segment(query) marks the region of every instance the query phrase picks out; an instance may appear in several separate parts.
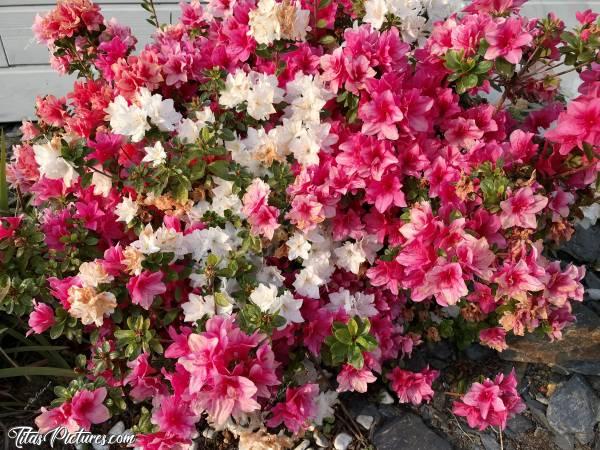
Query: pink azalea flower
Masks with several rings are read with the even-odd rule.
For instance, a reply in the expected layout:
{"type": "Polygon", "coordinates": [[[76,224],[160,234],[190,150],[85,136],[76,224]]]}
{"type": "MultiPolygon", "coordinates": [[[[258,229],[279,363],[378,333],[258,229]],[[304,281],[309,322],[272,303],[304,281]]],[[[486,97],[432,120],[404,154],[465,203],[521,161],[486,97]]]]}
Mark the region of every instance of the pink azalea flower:
{"type": "Polygon", "coordinates": [[[139,434],[136,436],[135,447],[143,450],[190,450],[192,447],[192,443],[191,439],[187,439],[161,432],[155,432],[157,433],[145,434],[139,434]]]}
{"type": "Polygon", "coordinates": [[[260,234],[265,235],[268,239],[272,239],[274,232],[280,225],[277,220],[279,215],[279,209],[268,205],[268,199],[270,191],[270,187],[264,182],[257,177],[248,188],[242,199],[243,206],[242,210],[251,225],[253,234],[260,234]]]}
{"type": "Polygon", "coordinates": [[[166,390],[159,377],[155,375],[157,371],[150,365],[148,359],[149,355],[146,353],[142,353],[133,361],[128,362],[127,365],[131,370],[129,374],[123,379],[123,384],[128,384],[133,387],[129,394],[135,401],[141,401],[154,396],[160,393],[164,395],[166,390]]]}
{"type": "Polygon", "coordinates": [[[428,367],[420,372],[412,372],[395,367],[387,376],[391,383],[391,387],[398,396],[400,403],[410,403],[417,405],[421,404],[423,400],[428,402],[433,398],[434,392],[431,387],[434,380],[439,376],[439,372],[428,367]]]}
{"type": "Polygon", "coordinates": [[[102,404],[107,395],[107,389],[103,387],[92,391],[86,389],[78,391],[71,400],[71,414],[73,418],[79,426],[89,431],[92,424],[99,424],[108,420],[110,416],[109,409],[102,404]]]}
{"type": "Polygon", "coordinates": [[[34,300],[32,301],[34,308],[30,314],[28,322],[30,329],[27,333],[27,336],[33,333],[40,334],[52,327],[55,323],[54,310],[50,306],[45,303],[39,303],[34,300]]]}
{"type": "Polygon", "coordinates": [[[72,411],[71,402],[67,401],[58,407],[49,410],[43,407],[41,409],[41,414],[35,418],[35,423],[40,433],[46,433],[58,427],[66,427],[69,432],[74,433],[80,429],[80,426],[72,416],[72,411]]]}
{"type": "Polygon", "coordinates": [[[367,135],[377,135],[378,138],[383,139],[397,140],[399,136],[396,124],[403,120],[404,115],[396,103],[394,95],[391,90],[384,90],[381,92],[375,91],[371,93],[371,101],[363,103],[359,108],[359,118],[363,121],[362,132],[367,135]]]}
{"type": "Polygon", "coordinates": [[[494,327],[481,330],[479,334],[479,339],[481,343],[499,352],[501,352],[509,347],[506,342],[506,331],[501,327],[494,327]]]}
{"type": "Polygon", "coordinates": [[[584,142],[594,146],[600,145],[600,134],[597,125],[600,120],[600,98],[580,98],[569,103],[566,112],[561,113],[556,127],[545,134],[547,139],[561,144],[560,151],[560,155],[566,155],[575,147],[583,148],[584,142]]]}
{"type": "Polygon", "coordinates": [[[486,38],[490,45],[485,54],[485,58],[489,60],[493,60],[501,56],[509,62],[513,64],[518,64],[521,59],[523,51],[522,47],[529,45],[533,39],[532,35],[528,32],[524,30],[524,22],[522,18],[516,18],[512,17],[500,21],[493,26],[492,31],[486,33],[486,38]]]}
{"type": "Polygon", "coordinates": [[[352,391],[362,393],[367,392],[368,384],[376,381],[376,378],[371,371],[366,366],[361,369],[357,369],[353,366],[349,364],[345,364],[337,377],[338,386],[337,391],[339,392],[352,391]]]}
{"type": "Polygon", "coordinates": [[[282,423],[293,433],[298,433],[307,428],[310,422],[315,416],[317,412],[316,401],[316,397],[319,392],[319,388],[317,384],[307,384],[296,388],[287,388],[285,402],[276,404],[272,411],[273,415],[267,422],[268,427],[276,427],[282,423]]]}
{"type": "Polygon", "coordinates": [[[503,296],[511,298],[522,299],[526,298],[526,291],[536,292],[544,289],[544,285],[539,279],[532,275],[529,267],[523,259],[516,263],[507,261],[496,273],[494,281],[499,285],[496,294],[497,299],[503,296]]]}
{"type": "Polygon", "coordinates": [[[519,227],[535,229],[537,227],[536,214],[545,208],[548,203],[548,198],[538,194],[534,195],[533,190],[529,187],[524,187],[511,194],[507,200],[500,202],[501,211],[500,218],[503,228],[519,227]]]}
{"type": "Polygon", "coordinates": [[[140,305],[144,309],[149,310],[155,297],[166,292],[167,288],[163,281],[163,276],[162,272],[152,272],[145,270],[139,275],[131,277],[127,284],[127,288],[130,294],[132,301],[132,303],[140,305]]]}
{"type": "Polygon", "coordinates": [[[502,374],[497,375],[494,380],[487,379],[482,383],[473,383],[467,394],[464,395],[460,401],[454,402],[453,413],[460,416],[466,417],[468,423],[470,427],[482,430],[490,426],[505,428],[507,420],[525,409],[524,403],[518,394],[516,389],[517,385],[515,375],[514,370],[506,377],[502,374]]]}
{"type": "Polygon", "coordinates": [[[172,435],[182,438],[189,438],[194,436],[196,432],[196,424],[198,417],[192,411],[188,402],[177,396],[173,395],[163,396],[155,397],[151,421],[153,424],[157,425],[160,431],[172,435]]]}
{"type": "Polygon", "coordinates": [[[17,216],[15,217],[0,217],[0,240],[11,237],[13,237],[22,220],[23,216],[17,216]]]}
{"type": "Polygon", "coordinates": [[[466,296],[468,292],[463,276],[460,264],[456,263],[444,263],[441,265],[437,265],[427,272],[423,286],[413,290],[411,297],[413,301],[418,302],[425,300],[428,296],[434,295],[437,303],[442,306],[455,305],[460,298],[466,296]]]}
{"type": "Polygon", "coordinates": [[[213,377],[213,384],[209,390],[204,391],[197,399],[198,406],[207,412],[214,423],[219,426],[223,426],[230,416],[237,418],[243,413],[250,413],[260,409],[260,404],[254,399],[257,392],[257,387],[252,381],[245,377],[237,376],[226,376],[218,374],[213,377]]]}

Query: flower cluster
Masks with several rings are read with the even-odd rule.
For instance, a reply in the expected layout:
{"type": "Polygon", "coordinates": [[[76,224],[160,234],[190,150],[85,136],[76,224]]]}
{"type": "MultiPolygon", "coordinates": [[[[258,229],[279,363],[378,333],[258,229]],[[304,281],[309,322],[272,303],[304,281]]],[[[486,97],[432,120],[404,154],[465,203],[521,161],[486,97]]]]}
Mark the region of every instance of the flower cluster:
{"type": "MultiPolygon", "coordinates": [[[[7,177],[29,203],[24,214],[1,218],[0,253],[6,262],[11,313],[29,314],[30,333],[49,333],[51,338],[90,344],[89,351],[76,359],[79,378],[57,392],[58,400],[37,419],[43,430],[58,424],[84,429],[135,407],[137,448],[148,450],[190,449],[200,422],[232,431],[245,443],[251,431],[266,442],[282,430],[295,437],[333,417],[338,391],[366,392],[379,381],[389,385],[401,402],[416,404],[433,399],[437,370],[407,371],[404,361],[423,341],[451,340],[462,348],[476,341],[502,352],[508,336],[539,330],[553,341],[573,319],[571,302],[583,300],[583,268],[551,261],[544,254],[545,247],[571,238],[577,219],[591,220],[599,169],[600,123],[600,23],[592,11],[578,13],[579,25],[571,31],[554,15],[532,20],[519,15],[520,1],[476,0],[462,10],[448,1],[244,0],[182,3],[179,22],[158,27],[151,43],[138,51],[130,29],[102,17],[98,6],[87,0],[61,0],[53,11],[35,20],[34,33],[51,48],[53,65],[62,72],[80,76],[66,97],[47,96],[36,100],[38,123],[23,123],[24,141],[14,149],[7,177]],[[581,73],[580,96],[567,103],[560,91],[559,65],[581,73]],[[22,250],[26,242],[34,243],[35,254],[22,250]]],[[[474,427],[500,426],[522,409],[513,374],[476,384],[454,409],[474,427]]]]}
{"type": "Polygon", "coordinates": [[[497,375],[494,380],[486,379],[481,383],[474,383],[460,401],[454,402],[453,413],[466,418],[470,427],[482,430],[490,426],[505,428],[508,420],[526,408],[517,391],[517,382],[514,370],[507,376],[501,374],[497,375]]]}

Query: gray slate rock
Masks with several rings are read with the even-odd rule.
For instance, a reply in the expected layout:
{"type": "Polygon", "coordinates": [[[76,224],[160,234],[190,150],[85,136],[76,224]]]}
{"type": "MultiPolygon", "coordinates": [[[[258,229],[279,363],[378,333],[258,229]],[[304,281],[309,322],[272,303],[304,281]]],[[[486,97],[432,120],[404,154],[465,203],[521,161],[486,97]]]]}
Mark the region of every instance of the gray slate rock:
{"type": "Polygon", "coordinates": [[[481,433],[480,436],[481,441],[483,446],[485,450],[500,450],[500,445],[496,436],[486,433],[481,433]]]}
{"type": "Polygon", "coordinates": [[[600,225],[596,225],[586,230],[576,225],[576,232],[571,240],[561,247],[561,250],[567,253],[577,261],[587,263],[593,263],[600,258],[600,225]]]}
{"type": "Polygon", "coordinates": [[[550,426],[559,434],[568,434],[572,433],[577,434],[577,438],[583,443],[589,442],[588,436],[593,436],[594,425],[598,422],[598,410],[600,406],[600,401],[588,383],[580,375],[575,375],[558,387],[550,399],[546,415],[550,426]]]}
{"type": "Polygon", "coordinates": [[[417,450],[452,450],[452,445],[426,426],[417,415],[410,413],[405,414],[405,415],[388,420],[378,427],[375,430],[372,442],[377,450],[400,450],[404,449],[417,450]]]}
{"type": "Polygon", "coordinates": [[[530,419],[521,414],[514,417],[507,422],[507,431],[517,434],[525,433],[526,432],[533,428],[534,424],[530,419]]]}
{"type": "Polygon", "coordinates": [[[554,434],[553,439],[556,446],[561,450],[573,450],[575,445],[575,441],[573,436],[572,435],[568,435],[554,434]]]}

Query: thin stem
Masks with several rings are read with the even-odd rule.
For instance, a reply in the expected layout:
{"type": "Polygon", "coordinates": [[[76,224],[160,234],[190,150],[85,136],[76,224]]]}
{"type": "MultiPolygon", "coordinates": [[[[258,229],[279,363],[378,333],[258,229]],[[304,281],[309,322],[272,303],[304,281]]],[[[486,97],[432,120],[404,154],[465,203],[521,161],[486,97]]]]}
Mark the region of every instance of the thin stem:
{"type": "Polygon", "coordinates": [[[500,450],[504,450],[503,441],[503,435],[501,427],[499,427],[499,436],[500,450]]]}

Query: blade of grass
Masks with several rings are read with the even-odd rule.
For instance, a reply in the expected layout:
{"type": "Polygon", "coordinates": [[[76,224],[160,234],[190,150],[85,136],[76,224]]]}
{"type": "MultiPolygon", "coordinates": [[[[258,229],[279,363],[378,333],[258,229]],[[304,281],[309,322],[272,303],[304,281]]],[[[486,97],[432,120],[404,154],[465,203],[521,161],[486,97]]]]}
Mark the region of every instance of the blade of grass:
{"type": "Polygon", "coordinates": [[[0,369],[0,378],[5,378],[27,376],[45,376],[66,377],[75,378],[77,375],[74,371],[66,369],[51,367],[36,367],[27,366],[23,367],[0,369]]]}
{"type": "Polygon", "coordinates": [[[68,349],[70,347],[64,346],[41,346],[32,345],[30,346],[24,346],[4,349],[5,353],[9,354],[13,353],[28,352],[54,352],[68,349]]]}

